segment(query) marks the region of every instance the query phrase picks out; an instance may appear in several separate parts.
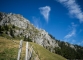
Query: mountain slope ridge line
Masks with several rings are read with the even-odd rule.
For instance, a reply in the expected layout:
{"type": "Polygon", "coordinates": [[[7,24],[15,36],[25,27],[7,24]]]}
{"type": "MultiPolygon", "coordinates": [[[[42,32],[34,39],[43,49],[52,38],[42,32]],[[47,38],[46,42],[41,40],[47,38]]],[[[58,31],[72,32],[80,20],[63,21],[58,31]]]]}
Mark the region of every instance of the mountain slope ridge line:
{"type": "Polygon", "coordinates": [[[25,19],[22,15],[19,14],[7,13],[0,12],[0,36],[10,39],[20,39],[18,40],[23,39],[25,41],[33,42],[38,44],[45,48],[54,53],[56,53],[68,59],[76,59],[74,58],[78,59],[82,59],[83,57],[82,58],[83,55],[80,53],[83,53],[83,47],[76,45],[69,44],[68,42],[58,41],[60,40],[55,39],[52,35],[45,31],[46,30],[36,28],[33,24],[31,24],[29,20],[25,19]],[[73,51],[73,55],[72,53],[73,51]]]}

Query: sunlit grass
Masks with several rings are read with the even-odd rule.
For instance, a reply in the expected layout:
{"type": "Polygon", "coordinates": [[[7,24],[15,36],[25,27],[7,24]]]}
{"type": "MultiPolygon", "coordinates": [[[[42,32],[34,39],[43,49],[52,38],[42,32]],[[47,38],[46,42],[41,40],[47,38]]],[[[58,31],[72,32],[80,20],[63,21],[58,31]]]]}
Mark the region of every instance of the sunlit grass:
{"type": "MultiPolygon", "coordinates": [[[[11,39],[6,39],[6,38],[0,37],[0,60],[17,60],[18,50],[19,49],[19,43],[20,43],[20,40],[11,40],[11,39]]],[[[35,43],[29,42],[29,44],[32,46],[36,54],[33,53],[33,55],[31,56],[36,57],[37,55],[40,60],[66,60],[65,58],[59,55],[50,52],[51,52],[44,48],[43,47],[35,43]],[[38,54],[36,55],[36,54],[38,54]]],[[[23,42],[22,53],[21,53],[21,60],[24,60],[25,59],[25,53],[26,53],[26,42],[23,42]]],[[[31,59],[34,60],[34,59],[31,59]]]]}
{"type": "MultiPolygon", "coordinates": [[[[2,37],[0,37],[0,60],[17,60],[17,58],[19,46],[20,41],[18,40],[13,40],[15,41],[7,39],[2,37]]],[[[21,57],[21,60],[24,60],[25,56],[24,58],[25,52],[25,43],[24,41],[23,45],[21,57]]]]}
{"type": "Polygon", "coordinates": [[[40,59],[41,60],[67,60],[65,58],[59,55],[52,53],[46,49],[39,45],[31,42],[30,43],[33,47],[35,51],[38,55],[38,56],[40,59]]]}

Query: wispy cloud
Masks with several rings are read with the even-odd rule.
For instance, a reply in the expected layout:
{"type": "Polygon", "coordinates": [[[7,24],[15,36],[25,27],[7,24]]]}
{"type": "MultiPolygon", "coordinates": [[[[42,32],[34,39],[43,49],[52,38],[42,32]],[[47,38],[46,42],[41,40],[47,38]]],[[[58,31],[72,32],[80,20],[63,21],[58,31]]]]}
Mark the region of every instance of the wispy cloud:
{"type": "Polygon", "coordinates": [[[69,28],[70,32],[64,37],[64,40],[68,42],[69,40],[73,40],[72,37],[74,37],[76,34],[76,29],[77,25],[73,23],[71,23],[71,26],[69,28]]]}
{"type": "Polygon", "coordinates": [[[76,40],[72,40],[71,43],[71,44],[75,44],[76,42],[76,40]]]}
{"type": "Polygon", "coordinates": [[[76,34],[76,30],[74,28],[72,31],[68,33],[65,37],[66,39],[70,38],[76,34]]]}
{"type": "Polygon", "coordinates": [[[36,18],[35,16],[32,17],[33,23],[37,28],[41,28],[42,26],[41,21],[40,23],[40,18],[36,18]]]}
{"type": "Polygon", "coordinates": [[[44,17],[47,22],[48,22],[51,9],[50,6],[44,6],[46,7],[41,7],[39,8],[40,12],[44,17]]]}
{"type": "Polygon", "coordinates": [[[79,33],[83,32],[83,29],[81,29],[80,28],[79,33]]]}
{"type": "Polygon", "coordinates": [[[76,17],[78,19],[79,19],[80,22],[83,22],[83,13],[80,6],[76,3],[76,0],[55,0],[57,1],[64,5],[68,8],[70,15],[76,17]]]}
{"type": "Polygon", "coordinates": [[[81,42],[77,43],[79,45],[83,45],[83,39],[81,42]]]}

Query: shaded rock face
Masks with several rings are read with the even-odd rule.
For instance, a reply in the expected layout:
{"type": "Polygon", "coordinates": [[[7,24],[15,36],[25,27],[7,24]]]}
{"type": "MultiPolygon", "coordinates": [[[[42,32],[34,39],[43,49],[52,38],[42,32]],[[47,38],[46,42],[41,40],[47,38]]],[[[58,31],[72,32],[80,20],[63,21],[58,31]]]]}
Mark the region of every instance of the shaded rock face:
{"type": "Polygon", "coordinates": [[[10,37],[14,37],[12,38],[18,37],[24,39],[25,37],[30,39],[31,41],[36,43],[46,48],[50,48],[48,49],[53,50],[53,48],[58,47],[59,47],[58,43],[56,43],[56,41],[50,37],[48,33],[44,30],[43,29],[39,29],[33,26],[29,21],[30,20],[25,19],[24,17],[19,14],[14,14],[10,13],[6,14],[7,13],[1,13],[0,11],[0,25],[2,30],[2,26],[3,27],[5,28],[6,25],[8,29],[9,30],[5,29],[5,31],[1,30],[2,33],[0,33],[0,35],[7,32],[7,35],[10,37]]]}

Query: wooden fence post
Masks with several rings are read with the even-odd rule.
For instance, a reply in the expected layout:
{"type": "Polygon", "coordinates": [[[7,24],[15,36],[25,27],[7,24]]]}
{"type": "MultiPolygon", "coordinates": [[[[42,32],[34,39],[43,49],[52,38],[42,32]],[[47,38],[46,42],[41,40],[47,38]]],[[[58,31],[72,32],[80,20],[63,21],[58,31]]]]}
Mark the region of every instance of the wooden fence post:
{"type": "Polygon", "coordinates": [[[22,48],[22,44],[23,40],[20,41],[20,42],[18,54],[17,60],[21,60],[20,59],[22,48]]]}
{"type": "Polygon", "coordinates": [[[29,59],[31,59],[33,50],[32,45],[30,48],[30,54],[28,55],[30,55],[29,59]]]}
{"type": "Polygon", "coordinates": [[[28,42],[26,42],[26,53],[25,60],[28,60],[28,42]]]}

